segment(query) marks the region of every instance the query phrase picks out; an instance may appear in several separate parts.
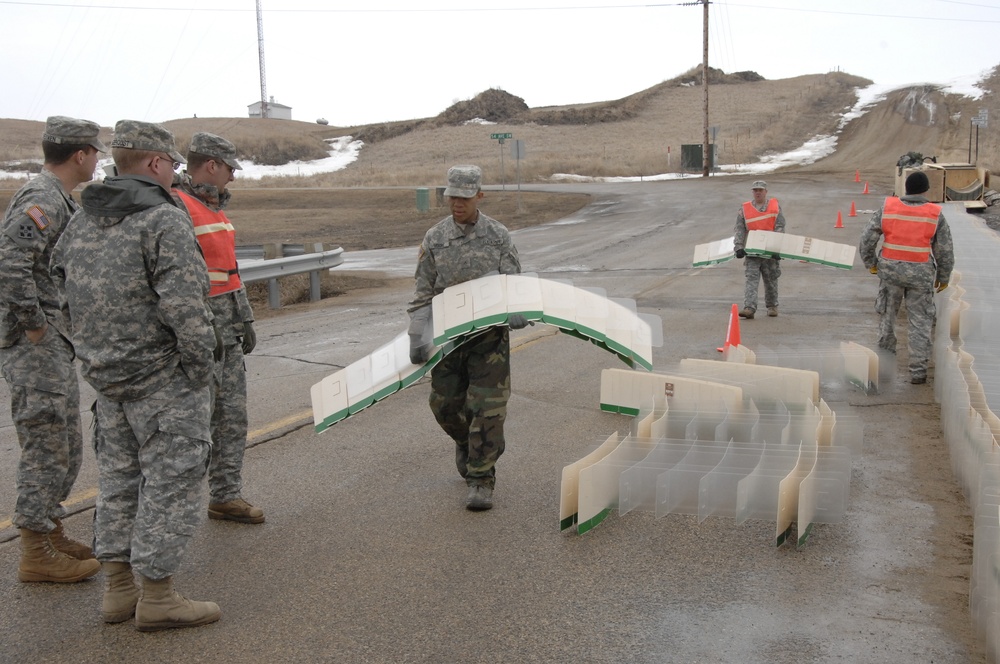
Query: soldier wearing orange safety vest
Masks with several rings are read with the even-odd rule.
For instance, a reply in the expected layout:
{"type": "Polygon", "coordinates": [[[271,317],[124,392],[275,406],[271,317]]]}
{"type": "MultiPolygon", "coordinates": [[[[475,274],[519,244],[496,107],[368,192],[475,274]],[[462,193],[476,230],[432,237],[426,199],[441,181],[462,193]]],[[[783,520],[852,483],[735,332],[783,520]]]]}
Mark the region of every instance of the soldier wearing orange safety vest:
{"type": "Polygon", "coordinates": [[[877,310],[881,313],[878,344],[881,349],[895,353],[896,343],[894,324],[901,302],[905,301],[908,321],[908,366],[911,384],[926,383],[932,344],[932,331],[935,320],[934,293],[944,290],[948,285],[954,264],[954,250],[950,229],[939,205],[929,202],[923,194],[929,189],[929,180],[923,172],[913,172],[905,180],[905,196],[886,198],[882,209],[875,213],[862,234],[859,246],[859,252],[864,265],[881,279],[877,310]],[[881,250],[877,255],[877,247],[881,236],[881,250]]]}
{"type": "Polygon", "coordinates": [[[235,251],[235,230],[224,210],[232,195],[226,188],[234,178],[235,170],[241,170],[235,146],[225,138],[199,131],[193,136],[187,157],[187,170],[175,180],[173,191],[192,217],[196,236],[207,264],[211,287],[208,303],[214,317],[214,324],[223,341],[224,355],[216,364],[211,429],[213,447],[209,473],[210,504],[208,513],[210,518],[246,523],[264,523],[264,512],[242,498],[242,470],[247,431],[245,355],[252,351],[257,341],[253,328],[253,313],[238,272],[235,251]]]}
{"type": "Polygon", "coordinates": [[[785,233],[785,220],[777,199],[767,197],[767,183],[760,180],[752,182],[753,199],[743,203],[737,215],[734,233],[734,248],[736,258],[745,259],[745,279],[744,308],[739,313],[740,318],[753,319],[757,308],[759,282],[763,279],[765,291],[765,303],[769,317],[776,317],[778,313],[778,279],[781,273],[778,256],[770,257],[747,255],[744,248],[750,230],[758,230],[785,233]]]}

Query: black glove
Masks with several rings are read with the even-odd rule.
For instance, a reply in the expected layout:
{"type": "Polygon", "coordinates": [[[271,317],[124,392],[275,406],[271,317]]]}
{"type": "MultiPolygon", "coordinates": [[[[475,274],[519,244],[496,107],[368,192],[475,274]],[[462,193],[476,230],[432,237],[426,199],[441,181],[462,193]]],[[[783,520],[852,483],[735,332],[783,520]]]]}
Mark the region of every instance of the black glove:
{"type": "Polygon", "coordinates": [[[514,313],[508,315],[507,324],[510,329],[521,329],[529,325],[533,325],[534,323],[521,314],[514,313]]]}
{"type": "Polygon", "coordinates": [[[429,360],[433,346],[431,341],[432,333],[432,311],[429,305],[410,312],[410,324],[408,329],[409,343],[409,358],[411,363],[415,365],[421,365],[429,360]]]}
{"type": "Polygon", "coordinates": [[[423,365],[429,358],[429,347],[422,340],[421,336],[417,335],[409,335],[410,344],[409,357],[411,363],[415,365],[423,365]]]}
{"type": "Polygon", "coordinates": [[[224,342],[220,330],[213,323],[212,327],[216,340],[216,345],[213,354],[215,362],[220,362],[224,357],[224,342]]]}
{"type": "Polygon", "coordinates": [[[257,341],[254,329],[253,329],[251,320],[243,323],[244,333],[241,346],[242,350],[245,355],[249,354],[254,350],[257,341]]]}
{"type": "Polygon", "coordinates": [[[745,258],[746,254],[745,250],[741,248],[742,249],[737,249],[735,252],[735,256],[737,259],[741,259],[745,258]]]}

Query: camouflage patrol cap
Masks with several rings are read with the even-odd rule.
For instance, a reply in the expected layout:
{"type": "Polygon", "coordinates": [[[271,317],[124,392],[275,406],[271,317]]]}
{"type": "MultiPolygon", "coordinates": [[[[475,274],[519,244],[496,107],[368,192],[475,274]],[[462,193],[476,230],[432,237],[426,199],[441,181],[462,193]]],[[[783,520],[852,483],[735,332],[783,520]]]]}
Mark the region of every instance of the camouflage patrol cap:
{"type": "Polygon", "coordinates": [[[107,152],[107,147],[97,138],[100,130],[99,125],[91,121],[63,116],[49,116],[47,120],[42,138],[43,142],[66,145],[89,145],[101,152],[107,152]]]}
{"type": "Polygon", "coordinates": [[[114,136],[111,144],[111,148],[119,148],[167,153],[173,161],[181,163],[187,162],[176,150],[173,134],[168,130],[157,124],[131,120],[119,120],[115,127],[114,136]]]}
{"type": "Polygon", "coordinates": [[[237,153],[235,145],[226,139],[208,132],[197,132],[192,136],[189,152],[214,158],[222,161],[234,169],[242,171],[242,167],[237,160],[237,153]]]}
{"type": "Polygon", "coordinates": [[[448,185],[443,195],[450,197],[467,198],[472,198],[476,196],[481,189],[481,181],[482,175],[481,170],[478,166],[472,165],[453,166],[448,170],[447,177],[448,185]]]}
{"type": "Polygon", "coordinates": [[[752,183],[751,189],[762,189],[767,190],[767,183],[762,180],[757,180],[752,183]]]}

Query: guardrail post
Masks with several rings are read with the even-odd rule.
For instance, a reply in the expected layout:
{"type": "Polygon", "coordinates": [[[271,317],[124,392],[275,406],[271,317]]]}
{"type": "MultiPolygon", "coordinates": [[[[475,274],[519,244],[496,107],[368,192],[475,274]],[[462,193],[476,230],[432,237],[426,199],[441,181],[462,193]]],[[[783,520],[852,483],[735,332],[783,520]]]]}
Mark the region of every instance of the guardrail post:
{"type": "MultiPolygon", "coordinates": [[[[268,301],[270,309],[279,309],[281,305],[280,298],[280,286],[277,278],[272,278],[268,280],[268,301]]],[[[281,258],[284,254],[284,245],[279,243],[271,246],[265,245],[265,258],[269,253],[273,253],[272,258],[281,258]],[[271,251],[267,251],[270,247],[271,251]]]]}
{"type": "MultiPolygon", "coordinates": [[[[320,301],[321,297],[321,274],[319,270],[314,270],[309,273],[310,283],[310,301],[315,302],[320,301]]],[[[314,243],[310,252],[307,248],[307,253],[322,253],[324,250],[324,243],[314,243]]]]}

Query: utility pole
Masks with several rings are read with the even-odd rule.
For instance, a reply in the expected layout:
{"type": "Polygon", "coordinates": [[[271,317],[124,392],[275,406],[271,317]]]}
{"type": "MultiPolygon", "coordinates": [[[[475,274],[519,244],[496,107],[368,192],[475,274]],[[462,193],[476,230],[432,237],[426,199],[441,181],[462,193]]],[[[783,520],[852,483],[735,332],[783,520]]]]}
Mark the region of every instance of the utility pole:
{"type": "Polygon", "coordinates": [[[259,57],[260,95],[261,102],[260,111],[261,118],[267,118],[269,114],[268,109],[268,102],[266,92],[265,60],[264,53],[264,44],[262,22],[262,13],[261,0],[256,0],[256,9],[259,57]]]}
{"type": "Polygon", "coordinates": [[[704,127],[703,142],[703,177],[708,177],[710,173],[710,163],[709,122],[708,65],[708,61],[709,49],[708,45],[709,33],[709,0],[702,0],[703,10],[703,69],[702,76],[703,98],[704,127]]]}

